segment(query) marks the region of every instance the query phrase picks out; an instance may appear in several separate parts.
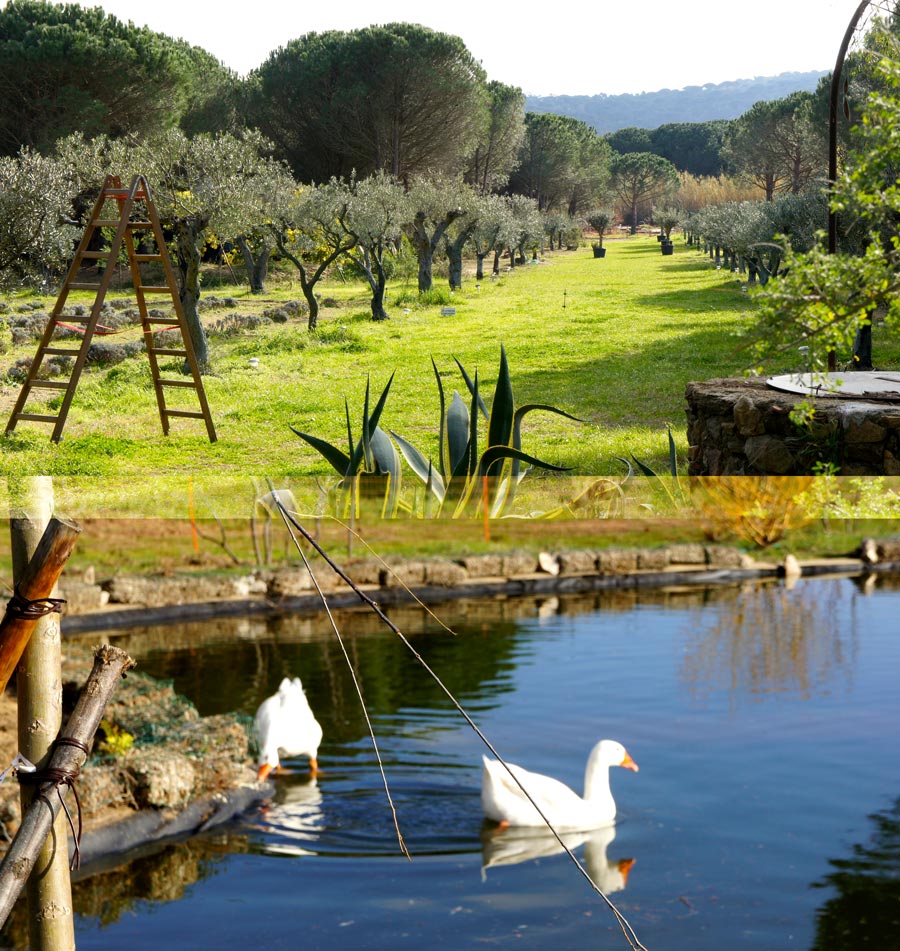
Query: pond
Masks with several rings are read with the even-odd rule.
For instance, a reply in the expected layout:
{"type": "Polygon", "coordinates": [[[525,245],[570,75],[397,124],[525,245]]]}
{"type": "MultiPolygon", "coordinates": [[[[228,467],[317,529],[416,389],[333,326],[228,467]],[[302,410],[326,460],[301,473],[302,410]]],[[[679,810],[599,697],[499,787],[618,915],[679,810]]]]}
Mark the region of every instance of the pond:
{"type": "MultiPolygon", "coordinates": [[[[886,577],[863,582],[835,578],[718,589],[461,603],[438,609],[453,635],[421,611],[404,608],[391,616],[504,757],[582,789],[586,756],[598,738],[621,740],[641,771],[610,770],[619,813],[615,827],[565,839],[647,948],[695,951],[897,947],[900,923],[900,593],[886,577]]],[[[254,710],[285,675],[300,675],[324,732],[317,779],[311,781],[304,758],[288,764],[271,802],[224,831],[155,849],[113,872],[91,875],[76,885],[78,949],[219,949],[223,948],[434,949],[489,946],[535,949],[627,948],[612,913],[548,834],[499,831],[483,822],[480,807],[481,742],[405,646],[366,615],[348,612],[337,619],[366,701],[411,862],[403,858],[347,663],[334,636],[316,619],[239,620],[125,632],[112,640],[136,656],[143,671],[171,680],[205,714],[254,710]]]]}

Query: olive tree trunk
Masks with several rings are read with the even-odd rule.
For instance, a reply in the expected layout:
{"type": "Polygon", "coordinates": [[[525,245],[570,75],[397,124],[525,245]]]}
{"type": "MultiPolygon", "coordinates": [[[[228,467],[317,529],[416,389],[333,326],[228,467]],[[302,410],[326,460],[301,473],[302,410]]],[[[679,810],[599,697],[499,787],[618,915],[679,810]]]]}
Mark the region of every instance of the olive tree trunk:
{"type": "MultiPolygon", "coordinates": [[[[193,217],[178,220],[175,227],[176,235],[177,261],[179,267],[180,285],[180,300],[200,372],[204,373],[211,370],[208,343],[199,315],[198,307],[201,291],[201,261],[200,244],[205,223],[193,217]]],[[[185,372],[189,372],[189,366],[185,363],[185,372]]]]}

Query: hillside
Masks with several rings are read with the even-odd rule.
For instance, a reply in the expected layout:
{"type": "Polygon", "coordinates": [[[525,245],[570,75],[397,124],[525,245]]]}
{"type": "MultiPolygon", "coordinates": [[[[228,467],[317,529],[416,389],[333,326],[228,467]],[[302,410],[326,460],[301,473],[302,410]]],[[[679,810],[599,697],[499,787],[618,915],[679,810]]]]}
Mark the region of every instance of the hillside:
{"type": "Polygon", "coordinates": [[[743,114],[757,101],[778,99],[798,90],[814,90],[825,72],[788,72],[772,77],[759,77],[701,86],[690,86],[679,90],[665,89],[650,93],[611,95],[588,95],[528,96],[526,105],[527,111],[565,115],[580,119],[593,126],[602,134],[628,127],[652,129],[667,123],[684,122],[703,122],[716,119],[731,119],[743,114]]]}

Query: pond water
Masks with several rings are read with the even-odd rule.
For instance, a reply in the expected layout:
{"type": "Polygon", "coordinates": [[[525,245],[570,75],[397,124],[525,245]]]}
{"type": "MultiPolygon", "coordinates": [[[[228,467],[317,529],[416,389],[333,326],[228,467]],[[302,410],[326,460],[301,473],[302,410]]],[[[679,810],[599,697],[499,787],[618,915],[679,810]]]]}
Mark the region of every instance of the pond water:
{"type": "MultiPolygon", "coordinates": [[[[900,594],[884,577],[873,585],[842,579],[801,580],[792,590],[773,584],[727,589],[458,604],[438,609],[456,634],[450,635],[419,610],[403,609],[392,616],[505,758],[582,788],[586,755],[600,737],[618,738],[638,763],[641,771],[611,770],[620,815],[614,828],[566,840],[650,951],[896,948],[900,943],[900,594]]],[[[347,665],[333,634],[311,618],[219,622],[126,632],[114,640],[138,658],[142,670],[173,682],[205,714],[254,710],[285,675],[300,675],[324,732],[318,780],[311,782],[303,759],[289,764],[272,801],[226,831],[153,850],[119,871],[89,876],[76,887],[78,949],[366,949],[491,947],[588,949],[628,947],[610,911],[547,834],[496,833],[481,818],[479,791],[482,744],[403,644],[364,615],[349,613],[338,619],[374,725],[402,832],[413,861],[403,858],[347,665]]]]}

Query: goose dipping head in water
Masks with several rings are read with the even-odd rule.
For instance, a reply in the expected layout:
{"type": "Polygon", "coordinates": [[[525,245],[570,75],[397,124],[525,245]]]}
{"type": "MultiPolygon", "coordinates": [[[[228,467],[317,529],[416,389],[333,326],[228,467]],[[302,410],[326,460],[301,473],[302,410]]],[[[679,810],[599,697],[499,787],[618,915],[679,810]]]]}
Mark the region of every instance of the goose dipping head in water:
{"type": "Polygon", "coordinates": [[[544,826],[548,821],[556,830],[589,830],[612,824],[616,816],[616,806],[609,785],[609,766],[619,766],[638,772],[638,766],[620,743],[605,738],[591,750],[586,767],[584,797],[580,796],[562,782],[544,775],[527,771],[511,763],[509,768],[533,800],[532,804],[501,762],[483,757],[481,801],[485,817],[506,826],[544,826]]]}
{"type": "Polygon", "coordinates": [[[273,769],[280,770],[280,757],[308,756],[311,774],[317,773],[317,755],[323,732],[310,707],[300,679],[296,677],[292,679],[283,678],[277,693],[263,701],[256,713],[254,725],[259,747],[259,764],[258,777],[260,781],[266,778],[273,769]]]}

